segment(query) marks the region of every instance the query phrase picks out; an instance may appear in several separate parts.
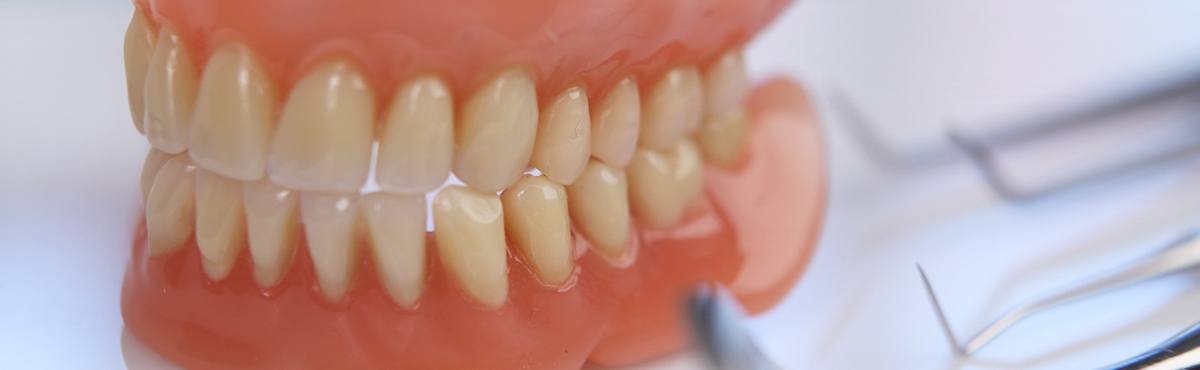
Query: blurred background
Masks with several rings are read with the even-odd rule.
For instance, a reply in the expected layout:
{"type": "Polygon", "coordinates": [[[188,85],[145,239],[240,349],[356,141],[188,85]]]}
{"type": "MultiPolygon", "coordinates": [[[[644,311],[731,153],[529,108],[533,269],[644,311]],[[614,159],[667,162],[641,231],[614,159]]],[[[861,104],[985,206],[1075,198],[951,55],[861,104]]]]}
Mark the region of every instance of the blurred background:
{"type": "MultiPolygon", "coordinates": [[[[827,224],[811,268],[782,306],[746,324],[766,353],[787,368],[855,369],[868,368],[940,369],[1095,368],[1135,355],[1200,320],[1200,275],[1184,273],[1052,310],[1022,322],[969,360],[957,360],[946,343],[913,264],[925,266],[961,339],[1021,301],[1135,260],[1200,224],[1200,158],[1192,149],[1200,137],[1200,97],[1178,93],[1135,110],[1059,130],[1038,130],[1059,117],[1200,74],[1200,2],[1185,0],[1118,1],[1114,0],[911,0],[907,1],[813,0],[796,3],[746,50],[751,74],[756,80],[783,73],[804,82],[814,96],[830,144],[831,192],[827,224]],[[953,133],[996,160],[988,167],[950,140],[953,133]],[[1059,186],[1113,165],[1131,168],[1078,184],[1059,186]]],[[[147,146],[128,121],[121,56],[122,36],[132,8],[128,1],[0,1],[0,171],[0,320],[0,368],[122,368],[125,364],[118,301],[130,233],[137,216],[137,175],[147,146]]],[[[688,368],[696,363],[685,354],[645,366],[649,368],[688,368]]],[[[152,354],[129,354],[143,368],[157,368],[152,354]]]]}

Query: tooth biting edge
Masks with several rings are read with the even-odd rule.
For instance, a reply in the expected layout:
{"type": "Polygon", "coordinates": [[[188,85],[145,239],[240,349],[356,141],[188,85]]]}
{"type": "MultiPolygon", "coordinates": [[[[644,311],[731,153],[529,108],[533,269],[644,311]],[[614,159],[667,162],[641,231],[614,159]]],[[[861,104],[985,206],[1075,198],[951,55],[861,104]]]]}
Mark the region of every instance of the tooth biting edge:
{"type": "Polygon", "coordinates": [[[189,53],[180,36],[168,27],[163,27],[159,32],[155,48],[150,60],[144,86],[144,128],[147,139],[154,147],[167,153],[176,154],[185,151],[188,147],[189,124],[197,91],[196,71],[189,53]]]}
{"type": "Polygon", "coordinates": [[[246,225],[242,193],[243,187],[242,183],[202,169],[197,169],[195,180],[196,223],[195,230],[195,237],[202,259],[202,268],[212,281],[221,281],[229,274],[238,256],[245,246],[246,234],[246,225]]]}
{"type": "Polygon", "coordinates": [[[628,165],[637,146],[641,116],[641,106],[639,94],[636,82],[631,78],[625,78],[611,89],[601,101],[595,110],[591,110],[592,136],[592,155],[608,164],[617,168],[623,168],[628,165]]]}
{"type": "Polygon", "coordinates": [[[395,195],[377,192],[363,196],[359,200],[369,231],[369,242],[378,277],[392,300],[401,307],[414,308],[423,291],[426,271],[425,229],[426,223],[426,203],[423,195],[395,195]]]}
{"type": "Polygon", "coordinates": [[[482,192],[497,193],[517,180],[528,164],[532,153],[538,123],[537,97],[533,79],[528,72],[520,67],[504,71],[486,83],[469,97],[462,110],[462,115],[455,130],[457,147],[454,160],[454,171],[461,180],[471,187],[482,192]]]}
{"type": "Polygon", "coordinates": [[[560,286],[568,281],[574,271],[574,255],[568,210],[567,192],[562,186],[542,176],[525,176],[506,190],[501,197],[504,214],[504,223],[508,236],[524,259],[543,283],[552,286],[560,286]]]}
{"type": "Polygon", "coordinates": [[[691,140],[683,139],[668,151],[663,152],[646,149],[639,149],[628,169],[630,192],[630,203],[634,214],[642,221],[652,228],[666,228],[674,225],[681,220],[692,200],[701,193],[703,185],[703,165],[699,150],[691,140]]]}
{"type": "Polygon", "coordinates": [[[630,231],[630,213],[627,192],[627,180],[624,172],[598,160],[591,160],[575,183],[566,188],[570,217],[580,231],[593,245],[598,253],[611,260],[618,260],[625,255],[628,249],[627,243],[630,231]]]}
{"type": "Polygon", "coordinates": [[[148,67],[155,44],[155,32],[151,28],[140,8],[136,7],[127,29],[124,41],[125,72],[127,85],[127,95],[132,118],[135,127],[139,132],[143,132],[143,123],[145,108],[144,93],[145,83],[148,67]]]}
{"type": "Polygon", "coordinates": [[[165,162],[157,173],[146,202],[146,211],[147,245],[152,256],[161,255],[176,251],[184,246],[193,233],[195,224],[194,175],[196,168],[185,155],[176,155],[165,162]]]}
{"type": "Polygon", "coordinates": [[[487,309],[497,309],[505,303],[508,291],[504,216],[500,199],[496,195],[483,193],[461,186],[449,186],[441,190],[433,201],[434,234],[441,262],[451,277],[465,293],[487,309]]]}
{"type": "Polygon", "coordinates": [[[264,179],[256,182],[245,183],[243,190],[243,198],[249,247],[254,267],[255,280],[263,289],[275,286],[286,272],[292,261],[300,231],[298,201],[297,192],[277,186],[264,179]]]}
{"type": "Polygon", "coordinates": [[[574,86],[560,93],[541,114],[532,158],[531,165],[541,170],[544,175],[555,182],[562,184],[571,184],[583,169],[590,155],[591,131],[588,96],[582,87],[574,86]]]}
{"type": "Polygon", "coordinates": [[[143,167],[140,176],[140,180],[143,204],[147,203],[150,190],[154,183],[156,175],[164,163],[173,156],[153,148],[150,148],[144,161],[143,167]]]}
{"type": "Polygon", "coordinates": [[[417,78],[404,85],[393,98],[384,121],[384,127],[379,142],[378,162],[376,166],[376,180],[381,189],[393,192],[418,194],[435,189],[445,181],[451,170],[454,146],[454,119],[452,98],[448,88],[441,79],[426,76],[417,78]]]}
{"type": "Polygon", "coordinates": [[[641,147],[657,150],[666,150],[676,143],[679,139],[699,128],[704,108],[700,74],[694,66],[677,68],[667,71],[653,87],[646,97],[642,107],[641,131],[639,141],[641,147]]]}
{"type": "Polygon", "coordinates": [[[248,48],[240,44],[230,43],[218,48],[210,58],[201,79],[199,91],[192,117],[189,154],[195,163],[214,172],[232,178],[247,181],[259,179],[265,175],[267,157],[276,109],[276,96],[274,85],[248,48]]]}
{"type": "Polygon", "coordinates": [[[322,296],[329,302],[340,302],[348,291],[358,262],[360,238],[359,213],[356,196],[315,193],[300,193],[301,219],[304,225],[306,239],[308,250],[322,296]]]}

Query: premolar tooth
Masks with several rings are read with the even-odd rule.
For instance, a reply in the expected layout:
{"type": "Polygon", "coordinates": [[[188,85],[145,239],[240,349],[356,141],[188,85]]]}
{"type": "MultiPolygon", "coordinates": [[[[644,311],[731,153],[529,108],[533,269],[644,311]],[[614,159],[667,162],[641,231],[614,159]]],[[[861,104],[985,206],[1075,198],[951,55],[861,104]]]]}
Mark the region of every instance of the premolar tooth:
{"type": "Polygon", "coordinates": [[[739,50],[727,52],[706,68],[704,78],[705,108],[709,117],[725,114],[740,107],[745,95],[749,88],[749,84],[742,56],[739,50]]]}
{"type": "Polygon", "coordinates": [[[358,264],[360,235],[359,234],[359,213],[355,196],[314,193],[301,193],[301,218],[304,225],[308,250],[321,292],[329,302],[339,302],[349,290],[355,268],[358,264]]]}
{"type": "Polygon", "coordinates": [[[144,92],[146,75],[149,61],[153,52],[155,41],[155,32],[151,29],[140,8],[136,7],[126,32],[124,44],[125,71],[127,83],[127,95],[133,122],[139,132],[143,132],[143,122],[145,110],[144,92]]]}
{"type": "Polygon", "coordinates": [[[703,95],[700,75],[695,67],[679,67],[666,72],[651,90],[642,109],[642,127],[638,143],[643,147],[658,150],[668,149],[682,137],[698,129],[703,111],[703,95]]]}
{"type": "Polygon", "coordinates": [[[166,161],[170,159],[172,155],[163,152],[150,147],[145,159],[140,177],[143,204],[147,201],[151,188],[154,183],[155,178],[159,170],[166,161]]]}
{"type": "Polygon", "coordinates": [[[723,114],[709,116],[697,137],[705,158],[711,163],[724,167],[731,167],[736,164],[741,154],[749,133],[749,125],[744,112],[740,107],[735,108],[723,114]]]}
{"type": "Polygon", "coordinates": [[[617,168],[624,168],[630,161],[636,148],[638,139],[641,110],[640,100],[636,82],[630,78],[626,78],[612,88],[603,99],[595,110],[591,110],[592,134],[592,155],[608,164],[617,168]]]}
{"type": "Polygon", "coordinates": [[[573,250],[568,211],[567,194],[562,186],[542,176],[526,176],[504,191],[502,196],[505,224],[507,234],[523,257],[531,266],[542,282],[554,286],[560,286],[568,280],[573,272],[574,266],[573,250]]]}
{"type": "Polygon", "coordinates": [[[626,253],[629,232],[630,216],[625,173],[620,170],[597,160],[591,160],[577,181],[566,188],[570,215],[583,235],[597,248],[597,252],[611,259],[618,259],[626,253]]]}
{"type": "Polygon", "coordinates": [[[649,226],[655,228],[664,228],[672,226],[681,220],[691,200],[701,192],[703,183],[702,172],[703,167],[698,149],[690,140],[683,139],[667,152],[661,152],[644,149],[638,149],[628,170],[630,187],[630,201],[634,214],[649,226]]]}
{"type": "Polygon", "coordinates": [[[244,184],[243,195],[250,253],[254,263],[254,276],[259,285],[264,288],[274,286],[285,273],[293,257],[299,233],[298,206],[298,197],[296,192],[275,185],[265,180],[244,184]]]}
{"type": "Polygon", "coordinates": [[[460,186],[450,186],[441,190],[433,202],[434,233],[441,263],[464,291],[485,307],[495,309],[503,305],[507,297],[507,259],[504,228],[504,217],[500,200],[496,195],[483,193],[460,186]]]}
{"type": "Polygon", "coordinates": [[[147,200],[146,209],[147,242],[151,255],[160,255],[175,251],[183,247],[193,233],[195,225],[194,174],[196,168],[185,155],[178,155],[171,158],[164,163],[156,175],[147,200]]]}
{"type": "Polygon", "coordinates": [[[484,192],[493,193],[498,192],[514,182],[528,165],[532,151],[538,122],[537,98],[533,79],[525,70],[517,68],[505,71],[479,88],[466,102],[455,133],[457,146],[454,169],[459,178],[471,187],[484,192]]]}
{"type": "Polygon", "coordinates": [[[203,269],[210,279],[217,281],[224,279],[232,269],[238,255],[244,248],[246,233],[243,204],[242,185],[239,181],[226,178],[210,171],[197,169],[195,182],[196,218],[195,238],[202,257],[203,269]]]}
{"type": "Polygon", "coordinates": [[[559,94],[541,114],[531,165],[540,169],[545,176],[561,184],[569,184],[573,182],[585,166],[590,155],[591,134],[589,110],[587,93],[580,87],[572,87],[559,94]]]}
{"type": "Polygon", "coordinates": [[[404,307],[414,307],[422,293],[424,288],[426,265],[425,237],[426,233],[426,203],[423,195],[394,195],[376,192],[359,199],[369,229],[370,245],[378,276],[386,290],[394,302],[404,307]]]}
{"type": "Polygon", "coordinates": [[[188,148],[189,125],[196,93],[196,71],[187,49],[182,43],[182,38],[165,26],[159,33],[154,52],[151,57],[144,88],[145,100],[145,110],[144,127],[146,136],[152,145],[162,151],[173,154],[182,152],[188,148]]]}
{"type": "Polygon", "coordinates": [[[209,60],[200,82],[199,95],[193,112],[189,154],[197,164],[224,176],[247,181],[261,178],[265,172],[268,147],[276,109],[276,97],[273,85],[265,71],[246,47],[239,44],[228,44],[217,49],[209,60]]]}
{"type": "Polygon", "coordinates": [[[453,111],[452,100],[449,90],[441,80],[435,77],[420,77],[406,84],[396,93],[389,107],[380,139],[376,177],[377,184],[384,190],[405,193],[423,193],[434,189],[445,181],[451,169],[454,148],[453,111]]]}
{"type": "Polygon", "coordinates": [[[293,189],[349,193],[359,191],[366,180],[369,171],[375,107],[373,91],[354,66],[344,60],[324,64],[312,70],[296,84],[283,109],[279,126],[272,141],[268,164],[271,181],[293,189]]]}

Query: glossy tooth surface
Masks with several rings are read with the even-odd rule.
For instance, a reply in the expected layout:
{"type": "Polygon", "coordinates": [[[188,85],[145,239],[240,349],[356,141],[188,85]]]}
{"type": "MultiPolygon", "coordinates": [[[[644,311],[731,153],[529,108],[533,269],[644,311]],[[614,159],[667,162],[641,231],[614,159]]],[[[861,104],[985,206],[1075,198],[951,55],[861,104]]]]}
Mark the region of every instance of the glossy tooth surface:
{"type": "Polygon", "coordinates": [[[658,150],[668,149],[684,136],[698,129],[703,111],[703,96],[700,73],[693,67],[680,67],[666,72],[645,98],[642,108],[642,125],[639,140],[639,145],[646,148],[658,150]]]}
{"type": "Polygon", "coordinates": [[[273,84],[263,68],[246,47],[238,44],[228,44],[217,49],[209,60],[200,82],[199,93],[192,117],[189,153],[195,164],[227,177],[248,181],[262,178],[265,173],[268,149],[276,110],[276,95],[273,84]]]}
{"type": "Polygon", "coordinates": [[[127,95],[133,122],[139,132],[143,132],[143,123],[145,108],[145,98],[144,91],[146,75],[149,61],[153,52],[155,41],[155,33],[150,27],[144,15],[139,8],[136,7],[127,29],[124,42],[125,73],[127,82],[127,95]]]}
{"type": "Polygon", "coordinates": [[[749,89],[749,83],[740,49],[725,53],[705,69],[704,79],[705,107],[708,116],[722,115],[740,107],[741,103],[749,89]]]}
{"type": "Polygon", "coordinates": [[[349,290],[359,257],[359,211],[355,196],[314,193],[301,193],[301,219],[304,225],[306,239],[308,250],[322,295],[330,302],[339,302],[349,290]]]}
{"type": "Polygon", "coordinates": [[[299,230],[298,196],[296,192],[275,185],[264,179],[256,182],[246,183],[243,188],[243,195],[249,247],[254,266],[254,276],[259,285],[264,288],[274,286],[288,269],[295,251],[299,230]]]}
{"type": "Polygon", "coordinates": [[[184,154],[170,158],[164,163],[156,175],[146,203],[147,244],[152,255],[160,255],[175,251],[184,246],[192,235],[195,227],[194,174],[196,168],[184,154]]]}
{"type": "Polygon", "coordinates": [[[165,152],[174,154],[182,152],[188,148],[190,120],[197,91],[197,73],[187,49],[182,43],[182,39],[169,28],[165,27],[160,30],[154,51],[150,60],[144,86],[145,103],[144,126],[146,137],[154,147],[165,152]]]}
{"type": "Polygon", "coordinates": [[[457,147],[454,160],[454,169],[457,176],[474,189],[490,193],[498,192],[518,179],[529,163],[537,129],[538,116],[536,92],[532,77],[522,69],[511,69],[500,74],[482,86],[466,101],[455,132],[457,147]]]}
{"type": "Polygon", "coordinates": [[[630,215],[627,193],[627,184],[624,172],[597,160],[591,160],[577,181],[566,188],[570,215],[579,231],[597,248],[597,252],[611,259],[619,258],[626,252],[629,233],[630,215]]]}
{"type": "Polygon", "coordinates": [[[542,171],[545,176],[561,184],[569,184],[573,182],[587,163],[591,150],[591,127],[587,93],[581,87],[572,87],[557,96],[541,114],[531,164],[542,171]]]}
{"type": "Polygon", "coordinates": [[[652,228],[664,228],[672,226],[681,220],[693,198],[700,194],[703,184],[702,171],[703,167],[698,149],[690,140],[683,139],[668,151],[661,152],[639,148],[628,170],[630,190],[630,201],[634,214],[643,222],[652,228]]]}
{"type": "Polygon", "coordinates": [[[595,110],[591,111],[592,133],[592,155],[608,164],[617,168],[623,168],[627,166],[632,157],[637,145],[641,115],[641,104],[636,82],[630,78],[626,78],[612,88],[598,105],[595,110]]]}
{"type": "Polygon", "coordinates": [[[567,194],[563,186],[542,176],[526,176],[507,189],[502,196],[504,215],[504,222],[508,237],[515,245],[525,261],[530,264],[534,271],[543,283],[553,286],[560,286],[569,279],[574,269],[573,248],[568,211],[567,194]]]}
{"type": "Polygon", "coordinates": [[[159,170],[166,161],[170,159],[172,155],[163,152],[150,147],[144,162],[140,177],[141,188],[143,203],[147,202],[151,188],[154,183],[155,178],[159,170]]]}
{"type": "Polygon", "coordinates": [[[242,190],[242,183],[199,168],[195,177],[196,222],[195,237],[202,259],[203,269],[210,279],[217,281],[224,279],[231,270],[239,253],[244,249],[246,234],[246,224],[244,218],[242,190]]]}
{"type": "Polygon", "coordinates": [[[450,186],[441,190],[433,202],[434,233],[441,263],[464,292],[486,308],[495,309],[503,305],[507,297],[507,255],[504,230],[504,217],[500,199],[496,195],[483,193],[461,186],[450,186]]]}
{"type": "Polygon", "coordinates": [[[380,139],[376,176],[377,185],[388,191],[404,193],[424,193],[434,189],[444,182],[451,169],[454,147],[454,131],[453,102],[449,90],[442,81],[434,77],[420,77],[406,84],[396,93],[389,107],[380,139]]]}
{"type": "Polygon", "coordinates": [[[731,167],[736,164],[741,155],[749,133],[749,125],[743,109],[735,107],[734,109],[723,114],[709,116],[697,137],[701,149],[707,161],[721,167],[731,167]]]}
{"type": "Polygon", "coordinates": [[[414,307],[423,291],[426,271],[426,251],[425,247],[426,229],[426,203],[423,195],[402,196],[376,192],[359,199],[369,230],[370,245],[378,277],[394,302],[404,307],[414,307]]]}
{"type": "Polygon", "coordinates": [[[347,193],[358,192],[366,180],[369,171],[375,107],[373,91],[353,65],[347,62],[336,61],[324,64],[312,70],[295,85],[283,109],[279,125],[272,142],[268,165],[271,180],[277,184],[297,190],[323,191],[347,193]]]}

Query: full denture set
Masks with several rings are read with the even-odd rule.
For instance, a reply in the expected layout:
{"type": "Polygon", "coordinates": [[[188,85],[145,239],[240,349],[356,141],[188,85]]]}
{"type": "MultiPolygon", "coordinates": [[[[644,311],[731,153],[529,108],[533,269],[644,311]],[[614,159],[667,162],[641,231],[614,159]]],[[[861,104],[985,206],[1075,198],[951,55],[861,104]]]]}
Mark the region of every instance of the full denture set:
{"type": "MultiPolygon", "coordinates": [[[[674,304],[690,284],[709,280],[728,284],[756,312],[777,301],[802,270],[820,215],[824,190],[811,127],[756,124],[739,46],[787,3],[782,1],[618,1],[599,4],[550,0],[502,2],[327,1],[139,0],[124,41],[128,95],[135,126],[152,144],[140,177],[146,217],[138,232],[123,301],[127,327],[157,350],[183,366],[209,368],[579,368],[585,359],[618,365],[658,355],[684,343],[674,304]],[[737,290],[752,274],[755,289],[737,290]]],[[[804,102],[790,86],[773,86],[757,109],[796,113],[777,106],[804,102]]]]}

